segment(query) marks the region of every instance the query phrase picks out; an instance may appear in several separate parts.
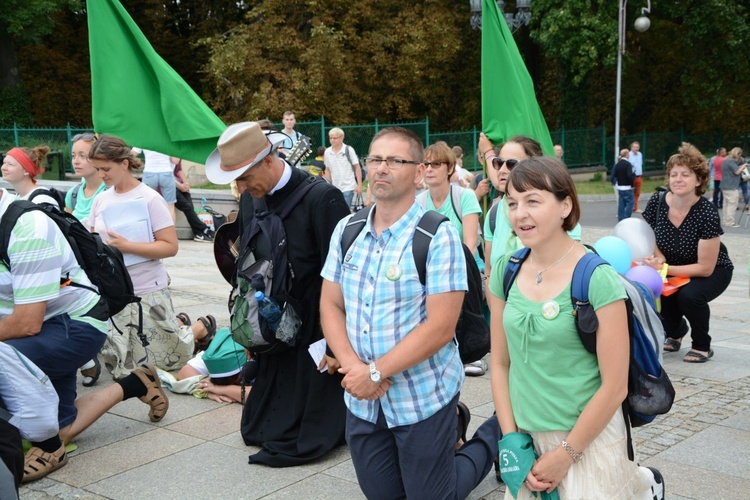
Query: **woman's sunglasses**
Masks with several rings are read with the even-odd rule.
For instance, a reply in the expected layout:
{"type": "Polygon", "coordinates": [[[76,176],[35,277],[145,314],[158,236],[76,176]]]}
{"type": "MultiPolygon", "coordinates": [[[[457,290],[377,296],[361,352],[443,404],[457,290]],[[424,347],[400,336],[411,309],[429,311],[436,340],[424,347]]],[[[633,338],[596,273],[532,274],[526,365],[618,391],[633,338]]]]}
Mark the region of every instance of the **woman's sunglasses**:
{"type": "Polygon", "coordinates": [[[508,170],[512,170],[520,160],[512,159],[505,160],[495,156],[492,160],[492,165],[495,170],[500,170],[504,164],[507,166],[508,170]]]}
{"type": "Polygon", "coordinates": [[[93,141],[97,139],[97,137],[95,133],[80,133],[82,134],[78,134],[74,135],[71,139],[71,142],[75,142],[79,140],[89,141],[93,141]]]}

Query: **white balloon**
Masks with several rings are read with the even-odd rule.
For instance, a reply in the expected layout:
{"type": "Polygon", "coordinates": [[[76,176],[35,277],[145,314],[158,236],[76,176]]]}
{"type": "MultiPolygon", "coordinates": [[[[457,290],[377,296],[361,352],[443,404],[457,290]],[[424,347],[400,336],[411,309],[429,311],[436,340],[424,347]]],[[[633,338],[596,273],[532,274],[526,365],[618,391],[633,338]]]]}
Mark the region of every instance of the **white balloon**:
{"type": "Polygon", "coordinates": [[[640,218],[632,217],[620,221],[614,228],[613,235],[622,239],[627,243],[631,251],[633,260],[639,264],[642,262],[643,258],[653,256],[656,244],[654,231],[647,222],[640,218]]]}

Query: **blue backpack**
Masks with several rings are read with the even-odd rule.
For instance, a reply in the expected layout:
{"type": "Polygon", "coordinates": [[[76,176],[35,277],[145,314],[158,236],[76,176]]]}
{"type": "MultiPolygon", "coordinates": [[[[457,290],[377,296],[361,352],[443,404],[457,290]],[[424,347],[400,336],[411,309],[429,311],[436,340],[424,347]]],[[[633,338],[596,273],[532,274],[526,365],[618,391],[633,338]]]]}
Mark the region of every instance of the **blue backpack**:
{"type": "MultiPolygon", "coordinates": [[[[660,356],[665,335],[660,318],[656,310],[654,297],[650,290],[644,285],[620,276],[628,296],[626,303],[630,344],[630,357],[628,379],[628,394],[623,404],[623,414],[626,422],[629,459],[634,460],[630,427],[638,427],[652,422],[657,415],[669,412],[675,397],[675,391],[668,376],[662,367],[660,356]]],[[[610,265],[596,253],[588,253],[580,259],[574,270],[571,286],[571,299],[576,326],[583,346],[588,352],[596,354],[596,332],[598,328],[598,318],[589,301],[589,284],[594,271],[599,265],[610,265]]],[[[503,280],[503,288],[506,299],[521,265],[531,252],[527,247],[513,253],[506,268],[503,280]]]]}

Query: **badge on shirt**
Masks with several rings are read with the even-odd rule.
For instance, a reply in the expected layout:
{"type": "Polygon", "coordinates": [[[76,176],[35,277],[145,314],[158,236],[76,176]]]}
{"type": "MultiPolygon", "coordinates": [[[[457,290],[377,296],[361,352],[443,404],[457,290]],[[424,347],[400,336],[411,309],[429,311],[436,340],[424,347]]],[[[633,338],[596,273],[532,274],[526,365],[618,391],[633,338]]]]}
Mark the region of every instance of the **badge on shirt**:
{"type": "Polygon", "coordinates": [[[398,264],[392,264],[387,267],[385,274],[386,278],[391,281],[395,281],[399,280],[402,274],[402,270],[398,264]]]}
{"type": "Polygon", "coordinates": [[[542,313],[545,318],[549,320],[555,319],[559,314],[560,310],[560,306],[556,301],[552,300],[547,302],[543,304],[542,309],[542,313]]]}

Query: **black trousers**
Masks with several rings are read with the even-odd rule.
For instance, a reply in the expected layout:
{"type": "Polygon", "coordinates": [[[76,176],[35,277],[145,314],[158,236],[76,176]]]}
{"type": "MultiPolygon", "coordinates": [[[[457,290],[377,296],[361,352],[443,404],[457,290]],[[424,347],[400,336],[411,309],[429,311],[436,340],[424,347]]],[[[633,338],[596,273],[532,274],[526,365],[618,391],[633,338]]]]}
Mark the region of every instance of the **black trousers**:
{"type": "Polygon", "coordinates": [[[196,213],[193,204],[191,196],[189,192],[183,192],[178,189],[176,191],[176,199],[175,208],[176,208],[184,213],[192,230],[196,235],[205,233],[207,227],[201,220],[196,213]]]}
{"type": "MultiPolygon", "coordinates": [[[[20,433],[18,429],[5,420],[0,418],[0,459],[3,463],[0,465],[8,469],[4,471],[5,477],[0,474],[0,482],[5,484],[0,484],[0,499],[6,492],[2,488],[17,490],[23,475],[24,461],[24,456],[20,433]],[[9,471],[13,479],[9,485],[1,479],[6,479],[9,471]]],[[[1,398],[0,399],[0,407],[5,408],[1,398]]]]}
{"type": "Polygon", "coordinates": [[[704,278],[692,277],[689,283],[680,288],[674,294],[661,298],[662,308],[662,321],[667,338],[680,339],[686,332],[679,329],[683,317],[690,323],[692,343],[692,349],[700,351],[709,351],[711,340],[709,332],[710,309],[708,303],[721,295],[731,282],[733,270],[722,267],[716,267],[712,275],[704,278]]]}

